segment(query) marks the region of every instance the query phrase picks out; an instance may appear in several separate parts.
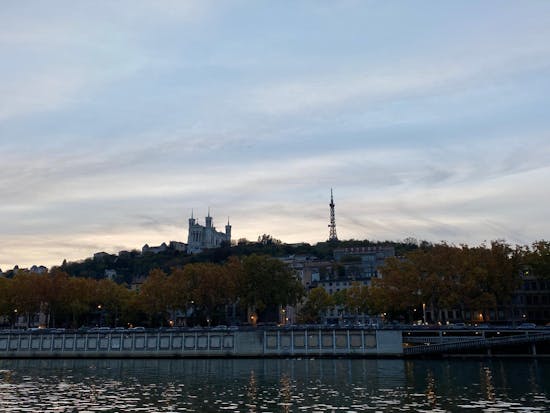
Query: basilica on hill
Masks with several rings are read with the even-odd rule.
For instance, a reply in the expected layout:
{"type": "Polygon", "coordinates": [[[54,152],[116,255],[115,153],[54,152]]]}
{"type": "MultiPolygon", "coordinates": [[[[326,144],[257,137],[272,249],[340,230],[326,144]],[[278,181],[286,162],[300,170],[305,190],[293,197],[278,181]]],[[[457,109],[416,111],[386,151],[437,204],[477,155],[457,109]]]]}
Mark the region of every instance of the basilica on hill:
{"type": "Polygon", "coordinates": [[[198,253],[206,249],[215,248],[219,247],[224,241],[230,243],[231,241],[231,226],[228,221],[225,227],[225,233],[217,231],[213,224],[209,209],[207,217],[205,217],[205,225],[198,224],[198,220],[194,218],[193,213],[189,219],[189,223],[187,249],[187,253],[198,253]]]}

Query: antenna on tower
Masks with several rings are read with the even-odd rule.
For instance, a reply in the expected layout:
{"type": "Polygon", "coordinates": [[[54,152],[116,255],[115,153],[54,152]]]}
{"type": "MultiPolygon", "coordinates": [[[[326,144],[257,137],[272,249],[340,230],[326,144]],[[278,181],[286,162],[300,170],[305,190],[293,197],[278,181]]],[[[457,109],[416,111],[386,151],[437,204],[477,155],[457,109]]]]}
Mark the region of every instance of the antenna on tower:
{"type": "Polygon", "coordinates": [[[337,235],[336,233],[335,212],[335,205],[333,199],[333,191],[331,187],[331,201],[329,205],[330,209],[330,224],[327,226],[330,228],[329,237],[329,241],[338,241],[337,235]]]}

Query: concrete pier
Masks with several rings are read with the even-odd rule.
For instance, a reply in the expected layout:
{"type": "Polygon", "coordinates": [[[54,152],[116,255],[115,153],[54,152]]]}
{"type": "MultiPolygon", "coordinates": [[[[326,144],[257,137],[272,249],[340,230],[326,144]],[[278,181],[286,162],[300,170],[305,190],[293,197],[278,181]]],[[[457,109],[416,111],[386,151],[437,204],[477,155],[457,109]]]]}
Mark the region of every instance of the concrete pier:
{"type": "Polygon", "coordinates": [[[300,329],[292,330],[280,329],[266,330],[258,329],[242,331],[212,331],[144,332],[59,333],[37,333],[33,332],[11,333],[0,333],[0,358],[174,358],[197,357],[330,357],[338,356],[373,357],[398,357],[403,355],[402,332],[389,330],[327,329],[300,329]]]}

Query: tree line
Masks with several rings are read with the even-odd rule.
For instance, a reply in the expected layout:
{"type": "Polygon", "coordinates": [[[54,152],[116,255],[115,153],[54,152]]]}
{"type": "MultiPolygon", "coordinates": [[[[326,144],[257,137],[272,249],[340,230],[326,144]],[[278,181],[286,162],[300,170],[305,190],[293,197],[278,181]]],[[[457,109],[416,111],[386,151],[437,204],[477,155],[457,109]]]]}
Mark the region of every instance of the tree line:
{"type": "Polygon", "coordinates": [[[379,270],[383,277],[373,279],[370,286],[356,283],[349,288],[330,295],[321,287],[314,288],[309,293],[301,312],[303,319],[310,321],[319,321],[329,308],[336,306],[349,315],[365,313],[372,314],[385,314],[388,319],[397,319],[409,321],[422,318],[427,311],[431,319],[423,321],[444,322],[443,310],[457,310],[464,321],[495,321],[499,308],[510,306],[513,295],[520,287],[525,276],[533,275],[541,279],[550,280],[550,241],[538,241],[529,246],[512,246],[502,241],[495,241],[488,245],[470,247],[466,245],[455,246],[444,243],[433,245],[428,245],[406,252],[401,256],[388,258],[379,270]]]}
{"type": "Polygon", "coordinates": [[[152,269],[138,290],[130,290],[127,285],[104,279],[72,277],[60,266],[43,275],[20,271],[11,278],[0,278],[0,314],[11,323],[21,314],[30,315],[40,312],[47,315],[47,326],[77,327],[83,325],[125,326],[129,324],[155,326],[167,325],[178,320],[194,325],[246,322],[251,314],[259,321],[276,320],[278,306],[297,305],[298,322],[320,322],[328,309],[336,307],[348,315],[371,314],[386,314],[387,318],[410,321],[421,318],[420,312],[429,313],[431,321],[443,321],[443,311],[451,309],[458,311],[466,321],[492,321],[500,308],[508,305],[527,274],[550,280],[550,241],[540,241],[528,246],[513,246],[496,240],[489,245],[476,246],[423,243],[403,250],[399,256],[387,259],[379,271],[383,277],[373,279],[370,285],[355,283],[349,288],[330,294],[322,287],[313,288],[307,294],[300,281],[290,269],[276,258],[265,255],[229,256],[222,262],[193,262],[169,269],[161,268],[152,269]]]}
{"type": "Polygon", "coordinates": [[[178,317],[184,322],[193,325],[215,324],[242,321],[252,313],[254,321],[262,319],[268,311],[279,306],[294,305],[300,301],[304,294],[304,290],[300,282],[289,268],[279,260],[271,257],[253,254],[242,259],[231,257],[223,264],[205,263],[189,264],[182,268],[174,268],[168,272],[158,269],[153,269],[136,291],[107,279],[72,277],[58,267],[45,274],[35,274],[21,270],[12,278],[0,278],[0,315],[13,324],[18,317],[25,315],[30,324],[33,314],[45,313],[48,327],[112,326],[145,325],[153,327],[172,324],[178,317]]]}

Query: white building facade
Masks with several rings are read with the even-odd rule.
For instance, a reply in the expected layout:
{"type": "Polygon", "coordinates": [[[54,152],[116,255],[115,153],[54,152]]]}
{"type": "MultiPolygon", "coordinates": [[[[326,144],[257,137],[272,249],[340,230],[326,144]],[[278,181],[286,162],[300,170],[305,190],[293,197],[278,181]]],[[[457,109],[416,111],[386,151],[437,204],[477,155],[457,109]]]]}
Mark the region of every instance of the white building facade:
{"type": "Polygon", "coordinates": [[[206,249],[217,248],[221,246],[223,242],[231,243],[231,226],[228,221],[227,225],[225,227],[225,233],[216,231],[216,228],[213,226],[213,222],[209,212],[207,217],[205,217],[205,225],[200,225],[193,215],[189,219],[189,224],[187,248],[187,253],[198,253],[206,249]]]}

